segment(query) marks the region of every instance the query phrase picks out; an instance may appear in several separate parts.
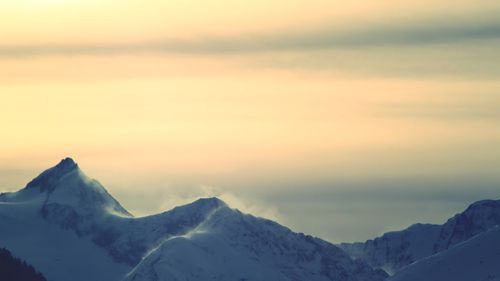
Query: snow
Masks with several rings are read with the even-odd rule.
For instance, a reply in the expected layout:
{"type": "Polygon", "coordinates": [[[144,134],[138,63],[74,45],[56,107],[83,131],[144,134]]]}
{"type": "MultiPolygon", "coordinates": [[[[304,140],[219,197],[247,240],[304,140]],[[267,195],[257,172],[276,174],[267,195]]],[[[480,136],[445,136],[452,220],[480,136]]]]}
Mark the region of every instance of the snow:
{"type": "Polygon", "coordinates": [[[339,246],[342,248],[354,258],[364,260],[374,267],[381,268],[390,274],[397,272],[401,268],[414,261],[432,254],[435,241],[438,239],[441,229],[439,225],[423,224],[416,224],[403,231],[391,232],[387,233],[380,237],[362,243],[342,244],[339,246]]]}
{"type": "Polygon", "coordinates": [[[266,280],[286,281],[297,280],[323,281],[330,280],[373,280],[384,280],[386,275],[381,272],[376,272],[364,264],[353,261],[341,250],[335,246],[322,240],[294,232],[274,222],[245,214],[222,205],[212,213],[205,221],[192,231],[184,235],[172,237],[163,242],[156,250],[152,252],[128,274],[127,281],[151,281],[160,279],[165,280],[218,280],[222,281],[237,280],[245,280],[249,281],[266,280]]]}
{"type": "Polygon", "coordinates": [[[399,272],[387,281],[421,281],[419,280],[434,281],[450,280],[457,281],[500,281],[500,227],[494,227],[489,230],[437,254],[413,263],[399,272]]]}
{"type": "Polygon", "coordinates": [[[66,158],[54,167],[45,171],[18,192],[0,194],[0,245],[31,264],[51,281],[84,280],[106,281],[133,280],[295,280],[324,281],[328,280],[381,281],[387,276],[382,272],[376,271],[364,263],[352,260],[339,248],[322,240],[294,232],[274,222],[244,214],[231,208],[217,198],[206,198],[156,215],[134,218],[109,194],[100,183],[86,176],[72,159],[66,158]]]}
{"type": "Polygon", "coordinates": [[[105,250],[95,245],[90,239],[78,236],[73,231],[65,230],[55,225],[47,223],[38,213],[39,207],[43,204],[43,200],[32,200],[21,203],[0,203],[0,246],[8,249],[32,265],[49,280],[60,281],[66,280],[83,281],[93,280],[98,281],[119,280],[130,268],[129,266],[118,264],[111,258],[105,250]]]}
{"type": "Polygon", "coordinates": [[[386,233],[380,237],[361,243],[344,243],[339,246],[345,250],[351,257],[364,260],[372,266],[378,268],[382,268],[392,275],[411,263],[439,252],[447,249],[493,227],[500,224],[500,200],[482,200],[472,204],[463,212],[458,214],[451,218],[444,225],[420,224],[416,224],[404,230],[386,233]]]}
{"type": "Polygon", "coordinates": [[[318,238],[295,232],[275,222],[240,212],[216,198],[204,198],[159,214],[136,218],[126,211],[105,189],[99,182],[86,176],[72,159],[66,158],[54,167],[45,171],[17,192],[0,194],[0,245],[31,264],[51,281],[136,281],[177,280],[181,281],[202,280],[237,281],[295,281],[299,280],[318,281],[382,281],[388,277],[385,272],[371,267],[380,268],[394,274],[389,281],[443,280],[468,281],[499,280],[500,256],[500,230],[496,225],[500,224],[500,200],[486,200],[477,202],[442,225],[416,224],[404,230],[387,233],[380,237],[361,243],[334,245],[318,238]]]}
{"type": "Polygon", "coordinates": [[[48,278],[53,281],[82,280],[119,280],[136,265],[147,252],[168,237],[189,231],[201,222],[210,211],[224,203],[216,198],[202,199],[187,205],[156,215],[139,218],[134,218],[96,181],[87,177],[72,159],[64,159],[56,166],[47,170],[28,184],[25,188],[13,193],[2,193],[0,197],[0,245],[32,264],[48,278]],[[70,277],[74,274],[79,277],[70,277]]]}

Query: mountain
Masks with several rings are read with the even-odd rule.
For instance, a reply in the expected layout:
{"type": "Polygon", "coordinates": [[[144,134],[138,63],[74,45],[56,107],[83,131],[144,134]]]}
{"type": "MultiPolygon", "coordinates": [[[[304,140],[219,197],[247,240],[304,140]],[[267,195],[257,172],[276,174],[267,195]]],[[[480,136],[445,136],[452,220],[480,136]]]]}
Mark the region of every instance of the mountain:
{"type": "Polygon", "coordinates": [[[104,188],[100,183],[93,179],[88,178],[79,168],[77,164],[70,158],[65,158],[58,165],[45,171],[26,185],[24,189],[16,193],[3,195],[4,201],[11,202],[24,202],[32,200],[43,199],[40,209],[42,216],[48,221],[61,225],[63,228],[76,230],[78,233],[85,232],[89,219],[98,220],[111,213],[126,217],[131,217],[131,214],[126,211],[104,188]]]}
{"type": "Polygon", "coordinates": [[[418,261],[406,267],[392,277],[387,281],[418,281],[422,280],[431,281],[451,280],[458,281],[500,281],[500,227],[497,226],[461,243],[456,244],[452,247],[427,258],[418,261]]]}
{"type": "Polygon", "coordinates": [[[6,247],[39,270],[51,281],[71,281],[156,280],[236,280],[322,280],[382,281],[388,276],[380,270],[374,270],[364,262],[354,261],[338,247],[320,239],[294,232],[274,222],[242,213],[231,208],[217,198],[207,198],[155,215],[135,218],[95,180],[86,176],[72,159],[66,158],[52,168],[45,171],[17,192],[0,194],[0,247],[6,247]]]}
{"type": "Polygon", "coordinates": [[[116,280],[131,267],[117,262],[103,247],[99,247],[93,240],[91,230],[94,225],[99,225],[108,218],[117,215],[110,215],[110,210],[114,210],[126,216],[126,212],[97,182],[86,177],[73,160],[64,158],[58,165],[45,171],[33,180],[24,188],[16,192],[0,194],[0,247],[8,248],[14,255],[23,259],[36,268],[50,281],[67,280],[83,281],[88,280],[116,280]]]}
{"type": "Polygon", "coordinates": [[[374,271],[361,262],[353,262],[342,250],[323,240],[302,234],[296,233],[272,221],[245,214],[224,205],[217,209],[200,225],[188,233],[165,240],[161,245],[147,256],[127,277],[126,281],[156,281],[159,275],[166,280],[218,280],[222,281],[239,280],[253,281],[264,280],[284,281],[301,280],[317,281],[336,280],[342,281],[353,280],[385,280],[386,274],[381,271],[374,271]]]}
{"type": "Polygon", "coordinates": [[[26,281],[48,281],[30,265],[29,265],[17,258],[13,257],[11,253],[6,249],[0,248],[0,280],[9,281],[15,281],[19,280],[26,281]]]}
{"type": "Polygon", "coordinates": [[[500,200],[484,200],[473,203],[463,212],[458,214],[451,218],[444,225],[422,224],[415,224],[404,230],[386,233],[380,237],[361,243],[344,243],[339,246],[347,252],[351,257],[362,260],[376,268],[381,268],[392,275],[412,263],[440,252],[451,248],[456,245],[490,229],[495,226],[500,224],[500,200]]]}

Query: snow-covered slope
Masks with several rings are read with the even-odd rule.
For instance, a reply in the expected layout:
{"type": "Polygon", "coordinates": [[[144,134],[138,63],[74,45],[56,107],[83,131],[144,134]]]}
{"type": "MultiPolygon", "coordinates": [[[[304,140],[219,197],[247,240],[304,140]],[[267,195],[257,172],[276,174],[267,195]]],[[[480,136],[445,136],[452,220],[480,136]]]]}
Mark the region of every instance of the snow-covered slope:
{"type": "Polygon", "coordinates": [[[107,249],[117,262],[124,263],[130,265],[135,265],[152,249],[157,247],[166,239],[173,236],[182,235],[190,231],[204,221],[209,214],[215,209],[219,207],[223,202],[214,198],[204,198],[183,206],[177,207],[169,211],[155,215],[138,218],[127,218],[117,216],[111,217],[99,224],[95,224],[89,234],[97,245],[107,249]]]}
{"type": "Polygon", "coordinates": [[[119,278],[130,266],[117,264],[104,248],[99,247],[88,237],[81,237],[79,230],[84,225],[95,219],[101,218],[107,214],[106,210],[112,210],[125,216],[129,215],[97,182],[89,179],[82,173],[74,161],[68,158],[62,161],[56,166],[47,170],[28,184],[25,188],[13,193],[4,193],[0,195],[0,246],[8,248],[17,256],[21,257],[40,271],[50,280],[104,280],[111,280],[119,278]]]}
{"type": "Polygon", "coordinates": [[[345,250],[352,257],[358,259],[362,259],[374,267],[383,269],[392,274],[397,272],[406,266],[416,261],[447,249],[495,226],[500,224],[500,200],[484,200],[476,202],[471,205],[463,212],[458,214],[451,218],[444,225],[420,224],[416,224],[402,231],[390,232],[372,240],[369,240],[363,243],[344,243],[339,246],[345,250]]]}
{"type": "Polygon", "coordinates": [[[95,180],[88,178],[71,158],[66,158],[54,167],[45,171],[29,183],[25,188],[13,193],[5,193],[0,196],[0,201],[5,211],[0,212],[0,217],[3,212],[8,213],[15,212],[13,206],[26,211],[36,219],[42,219],[42,222],[57,225],[60,229],[71,230],[73,234],[88,240],[97,246],[105,250],[115,262],[131,266],[135,265],[152,247],[156,247],[163,239],[172,235],[178,235],[186,232],[200,223],[211,209],[218,207],[218,202],[211,202],[207,200],[199,200],[190,204],[156,215],[139,218],[135,218],[130,214],[95,180]]]}
{"type": "Polygon", "coordinates": [[[389,279],[389,281],[419,281],[423,280],[430,281],[440,281],[444,280],[463,281],[500,281],[500,227],[493,227],[493,228],[470,239],[457,244],[450,248],[432,256],[418,261],[408,266],[389,279]]]}
{"type": "Polygon", "coordinates": [[[217,209],[199,226],[186,234],[169,238],[153,251],[135,268],[128,274],[127,281],[181,280],[185,281],[208,280],[230,281],[237,280],[257,281],[262,280],[285,281],[299,280],[318,281],[336,280],[340,281],[347,280],[369,281],[385,280],[386,274],[381,271],[375,271],[362,262],[354,262],[340,249],[333,245],[320,239],[296,233],[274,222],[244,214],[223,205],[217,209]]]}
{"type": "Polygon", "coordinates": [[[216,277],[220,280],[239,280],[231,278],[239,276],[248,280],[371,280],[376,281],[385,279],[385,273],[374,270],[364,263],[351,260],[342,250],[322,240],[295,233],[271,221],[252,217],[231,209],[223,202],[216,198],[200,199],[188,205],[177,207],[169,211],[151,216],[135,218],[129,213],[96,181],[87,177],[72,159],[66,158],[54,167],[47,170],[17,192],[0,194],[0,247],[5,247],[31,264],[51,281],[101,281],[119,281],[125,277],[132,280],[169,280],[174,277],[180,280],[208,280],[203,278],[207,276],[216,277]],[[201,279],[193,278],[193,272],[198,275],[201,279]]]}
{"type": "Polygon", "coordinates": [[[75,231],[63,228],[59,225],[48,222],[42,215],[42,210],[47,196],[39,196],[39,190],[23,190],[17,193],[9,194],[3,194],[0,198],[0,247],[8,248],[13,254],[32,265],[50,281],[61,281],[68,280],[81,281],[94,280],[98,281],[117,280],[131,267],[116,263],[105,249],[97,246],[87,237],[79,237],[75,231]]]}
{"type": "Polygon", "coordinates": [[[37,177],[27,184],[25,188],[17,192],[0,194],[0,200],[3,202],[21,203],[22,202],[31,202],[43,199],[41,204],[42,214],[50,220],[53,214],[58,216],[54,219],[64,219],[68,227],[77,226],[80,218],[100,216],[107,213],[111,212],[125,216],[132,216],[111,196],[110,196],[101,184],[95,180],[89,178],[81,171],[76,163],[70,157],[62,160],[59,164],[45,171],[37,177]]]}

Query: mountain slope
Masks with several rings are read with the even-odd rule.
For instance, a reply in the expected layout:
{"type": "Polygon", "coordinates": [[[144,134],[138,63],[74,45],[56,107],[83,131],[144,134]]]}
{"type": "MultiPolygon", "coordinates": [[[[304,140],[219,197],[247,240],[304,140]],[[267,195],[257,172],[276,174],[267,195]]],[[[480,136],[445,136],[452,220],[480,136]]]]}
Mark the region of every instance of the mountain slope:
{"type": "Polygon", "coordinates": [[[25,220],[34,222],[43,219],[40,223],[48,223],[73,232],[78,236],[90,241],[107,252],[115,262],[129,266],[135,265],[151,247],[155,247],[164,239],[169,236],[182,234],[200,223],[211,209],[216,208],[221,201],[202,200],[156,215],[139,218],[135,218],[127,211],[95,180],[88,178],[71,158],[66,158],[54,167],[45,171],[33,180],[23,189],[17,192],[0,194],[0,203],[6,214],[19,212],[29,214],[25,220]]]}
{"type": "Polygon", "coordinates": [[[222,206],[216,210],[200,225],[185,235],[172,237],[163,242],[161,246],[145,258],[127,277],[126,281],[181,280],[218,280],[222,281],[237,280],[257,281],[262,280],[290,281],[295,280],[323,281],[330,280],[376,281],[386,279],[386,274],[381,271],[375,271],[361,262],[353,262],[342,250],[331,244],[320,239],[294,232],[274,222],[244,214],[236,210],[231,209],[226,206],[222,206]]]}
{"type": "Polygon", "coordinates": [[[52,206],[71,206],[80,215],[84,216],[100,214],[104,211],[111,212],[124,216],[131,216],[105,189],[100,183],[93,179],[88,178],[71,158],[66,158],[54,167],[47,170],[31,181],[27,185],[24,189],[15,194],[20,197],[26,193],[44,193],[46,197],[43,208],[49,213],[52,206]]]}
{"type": "Polygon", "coordinates": [[[98,246],[88,237],[79,236],[74,230],[64,228],[60,225],[48,221],[42,216],[41,211],[45,201],[45,196],[35,196],[22,193],[24,194],[12,194],[8,200],[3,200],[6,196],[0,197],[0,247],[8,248],[14,255],[19,257],[35,267],[50,281],[62,281],[66,280],[81,281],[94,280],[98,281],[115,280],[119,279],[130,267],[115,262],[105,249],[98,246]],[[18,197],[13,202],[12,197],[18,197]],[[20,197],[25,197],[22,201],[20,197]]]}
{"type": "Polygon", "coordinates": [[[451,218],[444,225],[420,224],[416,224],[402,231],[390,232],[374,239],[361,243],[344,243],[339,246],[345,250],[353,258],[364,260],[372,266],[378,268],[382,268],[392,275],[406,266],[416,261],[447,249],[495,226],[500,224],[500,200],[484,200],[473,203],[463,212],[458,214],[451,218]]]}
{"type": "Polygon", "coordinates": [[[456,244],[450,248],[430,257],[420,260],[408,266],[389,279],[389,281],[418,281],[422,280],[433,281],[449,280],[460,281],[483,280],[488,281],[500,281],[500,227],[495,227],[489,230],[461,243],[456,244]]]}
{"type": "Polygon", "coordinates": [[[135,218],[96,181],[87,177],[72,159],[66,158],[54,167],[45,171],[18,192],[0,194],[0,247],[5,247],[37,268],[51,281],[107,281],[122,280],[128,272],[127,278],[138,279],[151,269],[158,276],[144,280],[167,280],[174,276],[183,280],[192,280],[193,269],[203,276],[214,276],[220,279],[238,276],[241,272],[252,273],[249,280],[303,280],[350,280],[354,281],[383,280],[385,276],[384,272],[376,271],[364,263],[353,261],[339,248],[322,240],[295,233],[271,221],[255,218],[231,209],[223,202],[216,198],[200,199],[192,203],[156,215],[135,218]],[[173,256],[182,261],[173,267],[168,264],[173,256]],[[168,262],[159,268],[155,258],[168,262]],[[192,244],[196,239],[200,239],[200,244],[192,244]]]}

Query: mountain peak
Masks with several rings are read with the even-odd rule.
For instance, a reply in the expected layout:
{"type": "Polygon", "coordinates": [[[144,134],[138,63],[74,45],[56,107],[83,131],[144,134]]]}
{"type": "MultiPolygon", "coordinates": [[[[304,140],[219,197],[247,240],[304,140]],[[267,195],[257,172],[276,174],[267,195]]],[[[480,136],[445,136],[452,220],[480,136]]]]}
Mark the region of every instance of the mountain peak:
{"type": "Polygon", "coordinates": [[[69,157],[67,157],[63,159],[53,168],[64,169],[73,169],[77,167],[78,166],[76,162],[71,158],[69,157]]]}
{"type": "Polygon", "coordinates": [[[46,218],[52,216],[59,220],[62,212],[60,208],[63,205],[66,210],[71,209],[69,216],[72,223],[76,214],[84,216],[93,215],[98,215],[111,213],[122,216],[131,216],[131,214],[122,207],[119,202],[114,199],[98,181],[87,177],[72,158],[67,157],[63,159],[56,165],[44,171],[34,179],[27,184],[25,188],[17,192],[17,196],[25,197],[22,196],[43,196],[44,200],[42,211],[46,218]]]}
{"type": "Polygon", "coordinates": [[[492,208],[496,208],[500,207],[500,200],[496,200],[486,199],[488,200],[483,200],[477,201],[473,203],[467,208],[465,212],[477,209],[492,208]]]}
{"type": "Polygon", "coordinates": [[[63,177],[68,174],[74,171],[79,170],[78,165],[72,158],[68,157],[62,159],[58,164],[53,167],[48,169],[43,172],[37,177],[28,183],[26,186],[27,189],[36,187],[40,188],[40,191],[44,191],[47,190],[63,177]]]}
{"type": "Polygon", "coordinates": [[[216,197],[209,197],[205,198],[200,198],[193,202],[195,204],[206,205],[210,205],[216,207],[227,206],[227,204],[223,201],[220,199],[216,197]]]}

